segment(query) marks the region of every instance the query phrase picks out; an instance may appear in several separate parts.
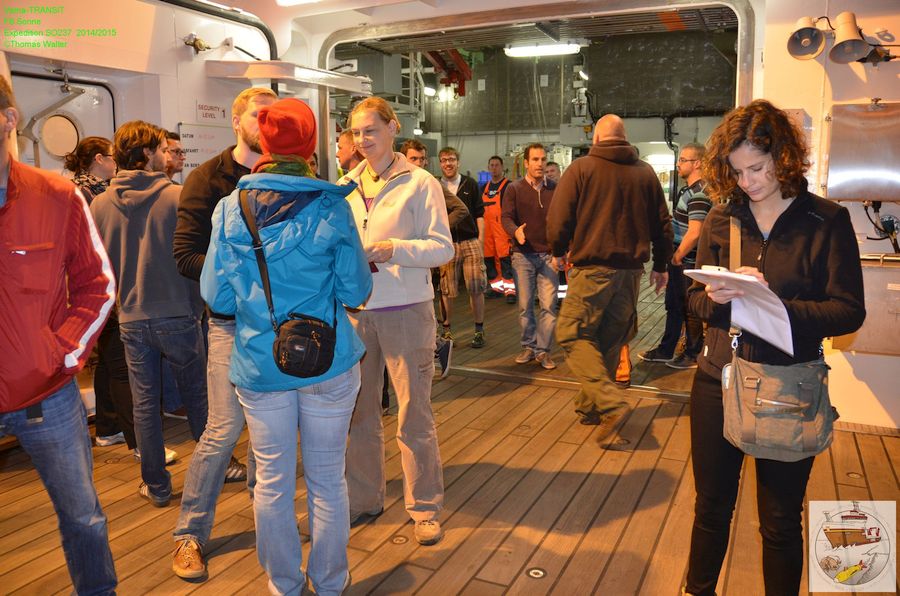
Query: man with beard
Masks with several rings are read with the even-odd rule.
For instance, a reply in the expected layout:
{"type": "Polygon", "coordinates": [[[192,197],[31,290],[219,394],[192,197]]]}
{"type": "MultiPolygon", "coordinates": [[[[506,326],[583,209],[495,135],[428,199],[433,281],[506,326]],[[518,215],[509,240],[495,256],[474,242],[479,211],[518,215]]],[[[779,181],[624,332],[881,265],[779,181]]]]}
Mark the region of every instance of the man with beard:
{"type": "Polygon", "coordinates": [[[171,366],[176,386],[185,406],[192,438],[199,440],[205,428],[207,416],[205,352],[200,321],[202,306],[198,284],[180,276],[169,251],[172,244],[180,187],[172,183],[165,174],[167,140],[163,129],[143,121],[132,121],[122,125],[114,135],[114,153],[119,169],[106,191],[96,197],[89,207],[117,278],[119,331],[124,347],[133,401],[134,423],[143,479],[138,494],[156,507],[168,506],[172,491],[171,476],[166,470],[160,409],[162,358],[166,359],[171,366]]]}
{"type": "Polygon", "coordinates": [[[696,249],[703,223],[713,204],[705,193],[705,183],[702,179],[701,163],[705,153],[705,146],[698,143],[688,143],[681,147],[677,165],[678,175],[688,183],[678,193],[673,216],[674,243],[675,251],[671,261],[667,266],[668,279],[665,296],[666,318],[665,330],[658,346],[638,355],[643,360],[653,362],[665,362],[668,367],[679,369],[697,368],[697,358],[703,346],[703,321],[687,310],[687,292],[690,282],[683,273],[684,269],[695,267],[696,249]],[[678,343],[682,333],[683,326],[685,339],[683,354],[673,358],[678,343]]]}
{"type": "Polygon", "coordinates": [[[184,170],[185,156],[185,152],[181,143],[181,138],[179,134],[171,131],[166,131],[167,145],[166,154],[167,160],[165,172],[169,179],[173,179],[176,174],[180,174],[184,170]]]}
{"type": "MultiPolygon", "coordinates": [[[[181,505],[181,511],[174,534],[177,545],[173,562],[173,571],[180,577],[188,579],[202,578],[207,574],[201,550],[211,535],[216,502],[224,482],[246,480],[252,497],[255,474],[252,452],[248,444],[248,470],[231,455],[244,426],[244,415],[229,376],[230,358],[234,341],[235,323],[233,316],[209,312],[208,355],[209,414],[207,427],[195,450],[187,474],[181,505]]],[[[181,274],[193,280],[199,280],[212,232],[212,214],[219,200],[231,194],[242,176],[250,173],[250,169],[261,156],[257,118],[258,110],[275,102],[278,98],[271,89],[254,87],[241,92],[232,104],[232,126],[237,138],[236,144],[201,165],[189,175],[181,192],[173,248],[174,256],[181,274]]]]}
{"type": "Polygon", "coordinates": [[[483,252],[484,234],[484,207],[477,183],[474,179],[459,172],[459,152],[451,147],[445,147],[438,152],[442,174],[441,183],[465,203],[476,225],[474,233],[459,236],[453,240],[455,252],[452,260],[441,267],[441,278],[442,336],[445,340],[453,341],[451,329],[452,309],[453,301],[458,294],[458,279],[461,269],[469,295],[475,328],[473,338],[470,344],[471,348],[480,348],[486,345],[483,326],[484,318],[484,295],[487,288],[487,283],[483,252]]]}

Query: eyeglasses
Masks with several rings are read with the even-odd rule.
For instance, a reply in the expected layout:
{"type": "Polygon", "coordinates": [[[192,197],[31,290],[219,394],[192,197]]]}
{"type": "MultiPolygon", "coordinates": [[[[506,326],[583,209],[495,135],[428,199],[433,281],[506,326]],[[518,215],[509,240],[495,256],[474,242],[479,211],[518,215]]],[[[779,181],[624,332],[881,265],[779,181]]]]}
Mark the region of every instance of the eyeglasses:
{"type": "Polygon", "coordinates": [[[680,163],[693,162],[700,161],[700,159],[690,159],[679,157],[677,161],[680,163]]]}
{"type": "Polygon", "coordinates": [[[440,163],[453,163],[458,161],[459,160],[455,157],[449,156],[451,157],[441,157],[440,159],[440,163]]]}
{"type": "Polygon", "coordinates": [[[174,155],[179,156],[184,156],[186,152],[182,149],[167,149],[167,152],[174,155]]]}

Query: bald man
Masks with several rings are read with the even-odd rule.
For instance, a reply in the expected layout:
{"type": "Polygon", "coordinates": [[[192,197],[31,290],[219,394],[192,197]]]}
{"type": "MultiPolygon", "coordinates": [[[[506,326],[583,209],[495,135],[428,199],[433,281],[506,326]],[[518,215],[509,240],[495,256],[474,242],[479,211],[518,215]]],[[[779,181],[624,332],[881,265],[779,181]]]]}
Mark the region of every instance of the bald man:
{"type": "Polygon", "coordinates": [[[628,143],[622,118],[610,114],[601,118],[595,127],[592,146],[587,156],[575,160],[561,176],[548,216],[546,233],[556,267],[564,266],[567,254],[573,266],[570,271],[567,295],[557,319],[556,340],[565,352],[570,369],[581,380],[581,388],[575,399],[576,412],[582,424],[599,426],[597,440],[602,441],[616,430],[628,408],[613,380],[621,348],[635,336],[637,329],[637,302],[640,278],[652,253],[653,265],[649,280],[658,293],[667,283],[666,265],[673,253],[671,220],[661,186],[651,166],[639,160],[636,149],[628,143]]]}

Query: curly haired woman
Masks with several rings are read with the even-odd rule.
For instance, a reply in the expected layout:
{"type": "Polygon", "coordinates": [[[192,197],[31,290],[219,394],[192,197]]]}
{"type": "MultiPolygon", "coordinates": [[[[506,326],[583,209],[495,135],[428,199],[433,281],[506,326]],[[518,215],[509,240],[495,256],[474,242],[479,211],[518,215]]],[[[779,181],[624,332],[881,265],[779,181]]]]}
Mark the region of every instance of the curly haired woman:
{"type": "MultiPolygon", "coordinates": [[[[819,359],[823,337],[850,333],[859,328],[865,317],[862,276],[858,248],[847,209],[808,192],[805,174],[809,166],[803,133],[794,126],[785,113],[762,99],[731,111],[709,138],[703,166],[708,195],[722,202],[714,207],[705,221],[698,247],[697,265],[729,266],[729,218],[738,218],[741,226],[741,273],[755,276],[782,300],[790,318],[794,356],[787,355],[763,339],[744,331],[740,341],[740,356],[746,360],[785,366],[819,359]]],[[[724,281],[705,286],[696,281],[689,291],[689,309],[708,322],[708,331],[691,392],[691,437],[696,493],[695,512],[685,593],[713,595],[727,548],[731,520],[737,496],[744,453],[723,439],[722,368],[732,357],[729,334],[732,300],[742,294],[724,281]]],[[[793,463],[756,458],[757,502],[763,546],[763,574],[766,595],[798,594],[803,564],[802,509],[813,456],[793,463]]]]}

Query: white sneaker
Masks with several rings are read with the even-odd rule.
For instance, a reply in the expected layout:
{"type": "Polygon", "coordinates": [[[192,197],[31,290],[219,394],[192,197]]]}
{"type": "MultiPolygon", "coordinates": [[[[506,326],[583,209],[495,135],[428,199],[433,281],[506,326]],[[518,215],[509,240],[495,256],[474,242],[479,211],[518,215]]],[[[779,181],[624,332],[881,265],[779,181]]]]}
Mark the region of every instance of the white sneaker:
{"type": "Polygon", "coordinates": [[[435,520],[425,520],[415,522],[414,534],[418,543],[422,545],[434,545],[442,539],[443,535],[442,529],[439,521],[435,520]]]}
{"type": "MultiPolygon", "coordinates": [[[[169,465],[173,463],[177,460],[178,454],[173,450],[165,447],[165,465],[169,465]]],[[[138,448],[133,449],[134,457],[137,461],[141,461],[141,455],[138,448]]]]}
{"type": "Polygon", "coordinates": [[[125,440],[123,432],[119,432],[113,435],[103,436],[96,436],[95,441],[96,446],[101,447],[111,446],[117,444],[125,443],[125,440]]]}

